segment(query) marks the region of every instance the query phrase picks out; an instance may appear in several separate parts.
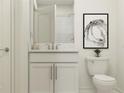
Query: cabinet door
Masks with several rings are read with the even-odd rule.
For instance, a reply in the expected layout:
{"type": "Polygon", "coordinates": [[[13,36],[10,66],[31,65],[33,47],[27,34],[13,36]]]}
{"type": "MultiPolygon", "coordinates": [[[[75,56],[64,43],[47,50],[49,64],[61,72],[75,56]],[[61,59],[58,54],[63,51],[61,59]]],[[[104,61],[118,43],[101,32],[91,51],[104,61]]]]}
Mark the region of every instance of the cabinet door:
{"type": "Polygon", "coordinates": [[[77,64],[57,64],[55,67],[56,71],[55,69],[56,76],[55,74],[55,93],[78,93],[78,73],[77,64]]]}
{"type": "Polygon", "coordinates": [[[29,93],[54,93],[52,92],[53,90],[53,73],[52,66],[53,68],[52,64],[48,64],[38,63],[32,63],[30,66],[30,88],[29,93]]]}

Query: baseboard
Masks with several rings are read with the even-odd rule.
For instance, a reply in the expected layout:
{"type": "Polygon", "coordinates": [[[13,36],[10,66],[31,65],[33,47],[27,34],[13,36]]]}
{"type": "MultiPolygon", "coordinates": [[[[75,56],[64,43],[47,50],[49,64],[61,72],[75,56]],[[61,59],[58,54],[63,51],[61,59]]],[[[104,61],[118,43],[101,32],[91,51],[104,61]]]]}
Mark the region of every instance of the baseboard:
{"type": "Polygon", "coordinates": [[[95,93],[94,90],[94,88],[90,87],[80,87],[79,92],[80,93],[95,93]]]}
{"type": "MultiPolygon", "coordinates": [[[[92,87],[80,87],[79,92],[80,93],[96,93],[94,88],[92,87]]],[[[117,87],[115,88],[114,89],[114,93],[124,93],[124,91],[121,89],[117,87]]]]}

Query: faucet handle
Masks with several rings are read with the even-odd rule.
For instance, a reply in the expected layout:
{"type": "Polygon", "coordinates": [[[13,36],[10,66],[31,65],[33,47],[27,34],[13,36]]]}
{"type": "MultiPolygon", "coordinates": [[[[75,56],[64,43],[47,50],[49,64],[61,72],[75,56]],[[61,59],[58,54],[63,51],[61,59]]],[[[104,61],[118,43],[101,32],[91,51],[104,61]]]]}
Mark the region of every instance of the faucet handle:
{"type": "Polygon", "coordinates": [[[52,45],[52,50],[54,50],[54,47],[55,43],[53,41],[52,43],[51,47],[52,45]]]}
{"type": "Polygon", "coordinates": [[[57,51],[59,48],[59,46],[62,44],[56,44],[56,47],[55,47],[57,51]]]}
{"type": "Polygon", "coordinates": [[[47,44],[46,44],[49,51],[51,48],[49,43],[47,44]]]}

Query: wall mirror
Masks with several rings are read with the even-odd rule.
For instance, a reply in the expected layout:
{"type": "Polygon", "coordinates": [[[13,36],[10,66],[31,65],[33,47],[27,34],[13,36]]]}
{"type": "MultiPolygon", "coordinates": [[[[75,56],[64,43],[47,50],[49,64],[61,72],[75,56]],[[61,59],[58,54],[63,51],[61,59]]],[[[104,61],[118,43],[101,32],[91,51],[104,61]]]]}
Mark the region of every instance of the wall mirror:
{"type": "Polygon", "coordinates": [[[55,43],[53,44],[62,43],[60,44],[67,43],[74,43],[74,1],[72,0],[32,0],[31,3],[31,36],[32,49],[38,48],[40,46],[44,46],[44,47],[48,44],[55,43]]]}

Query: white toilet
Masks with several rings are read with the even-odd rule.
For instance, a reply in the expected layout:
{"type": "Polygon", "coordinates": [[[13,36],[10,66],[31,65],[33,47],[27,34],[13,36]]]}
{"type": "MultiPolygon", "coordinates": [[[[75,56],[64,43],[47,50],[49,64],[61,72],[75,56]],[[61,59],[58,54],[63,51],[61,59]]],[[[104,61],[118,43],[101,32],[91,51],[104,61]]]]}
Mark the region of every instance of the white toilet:
{"type": "Polygon", "coordinates": [[[108,60],[109,62],[108,58],[104,57],[88,57],[86,58],[88,70],[89,75],[92,76],[92,79],[97,91],[97,93],[112,93],[113,89],[114,86],[116,82],[115,78],[111,77],[107,75],[108,67],[108,60]]]}

